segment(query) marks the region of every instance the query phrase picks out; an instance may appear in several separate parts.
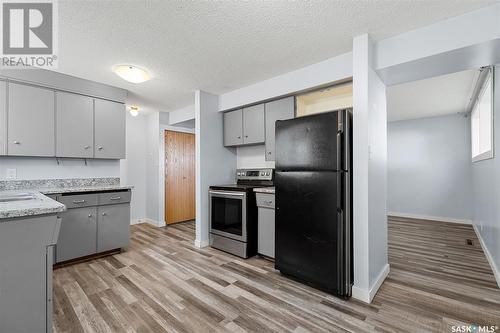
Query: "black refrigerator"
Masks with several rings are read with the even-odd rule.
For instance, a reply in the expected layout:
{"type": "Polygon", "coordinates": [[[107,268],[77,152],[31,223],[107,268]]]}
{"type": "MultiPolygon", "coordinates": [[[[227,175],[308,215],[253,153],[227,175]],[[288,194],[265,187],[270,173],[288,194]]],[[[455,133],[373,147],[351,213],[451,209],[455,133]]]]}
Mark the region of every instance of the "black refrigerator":
{"type": "Polygon", "coordinates": [[[352,109],[346,109],[286,120],[276,121],[276,144],[275,179],[276,199],[275,266],[280,272],[323,290],[341,296],[350,296],[353,279],[352,254],[352,109]]]}

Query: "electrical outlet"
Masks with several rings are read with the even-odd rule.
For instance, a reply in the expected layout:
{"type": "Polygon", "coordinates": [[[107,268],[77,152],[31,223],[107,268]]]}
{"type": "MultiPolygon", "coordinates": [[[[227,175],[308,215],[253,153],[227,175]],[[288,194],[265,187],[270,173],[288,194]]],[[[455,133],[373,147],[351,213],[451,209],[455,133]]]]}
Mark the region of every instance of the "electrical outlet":
{"type": "Polygon", "coordinates": [[[16,180],[17,178],[17,173],[16,169],[7,169],[6,174],[6,179],[9,180],[16,180]]]}

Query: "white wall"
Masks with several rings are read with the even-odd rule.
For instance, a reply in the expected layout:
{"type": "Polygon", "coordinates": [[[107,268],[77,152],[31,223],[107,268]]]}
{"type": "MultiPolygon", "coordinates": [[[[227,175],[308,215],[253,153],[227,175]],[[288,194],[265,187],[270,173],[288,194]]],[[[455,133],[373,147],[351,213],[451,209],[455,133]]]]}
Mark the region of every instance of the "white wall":
{"type": "Polygon", "coordinates": [[[160,155],[159,147],[160,125],[159,113],[157,112],[146,116],[146,132],[144,133],[146,142],[145,152],[146,150],[146,218],[150,220],[154,224],[159,224],[162,220],[162,213],[159,206],[161,185],[160,187],[160,174],[159,161],[160,155]]]}
{"type": "Polygon", "coordinates": [[[256,168],[275,168],[275,161],[265,161],[265,145],[254,145],[252,146],[237,147],[237,168],[241,169],[256,168]]]}
{"type": "Polygon", "coordinates": [[[208,246],[209,242],[208,234],[209,226],[209,206],[208,189],[210,185],[223,184],[234,182],[234,178],[236,167],[236,152],[234,148],[227,148],[223,146],[223,122],[222,113],[218,112],[219,106],[218,96],[213,95],[199,90],[195,92],[195,116],[196,126],[195,130],[196,140],[196,236],[195,245],[198,247],[208,246]]]}
{"type": "Polygon", "coordinates": [[[386,128],[387,120],[385,86],[373,69],[373,45],[368,35],[366,34],[355,38],[353,42],[353,128],[353,200],[354,276],[353,297],[367,302],[371,301],[389,271],[387,252],[387,224],[386,191],[387,183],[386,178],[387,147],[386,128]]]}
{"type": "Polygon", "coordinates": [[[131,213],[132,224],[138,220],[146,217],[146,140],[146,132],[147,126],[146,117],[140,115],[134,118],[127,112],[126,123],[126,159],[120,161],[120,178],[122,183],[134,186],[132,192],[131,213]]]}
{"type": "Polygon", "coordinates": [[[493,64],[500,62],[500,4],[495,4],[411,31],[377,42],[374,49],[374,67],[387,86],[441,75],[493,64]]]}
{"type": "Polygon", "coordinates": [[[91,178],[114,177],[120,177],[120,162],[117,160],[102,160],[88,159],[86,165],[84,159],[79,159],[59,158],[59,166],[54,158],[26,157],[10,157],[4,156],[0,158],[0,180],[6,180],[7,169],[16,169],[17,179],[22,180],[45,179],[74,178],[91,178]]]}
{"type": "Polygon", "coordinates": [[[250,104],[283,96],[312,88],[331,84],[337,81],[346,79],[352,77],[352,53],[346,53],[309,66],[304,67],[294,71],[265,80],[249,86],[220,95],[219,106],[220,111],[228,110],[245,105],[250,104]]]}
{"type": "Polygon", "coordinates": [[[195,118],[195,108],[194,104],[193,104],[180,109],[179,109],[169,112],[169,125],[174,125],[191,120],[195,118]]]}
{"type": "Polygon", "coordinates": [[[474,206],[473,221],[480,238],[484,245],[486,254],[489,260],[496,277],[498,283],[500,288],[500,183],[500,156],[498,155],[500,151],[500,65],[496,65],[495,70],[494,117],[494,148],[495,154],[494,158],[472,163],[473,179],[473,202],[474,206]]]}
{"type": "Polygon", "coordinates": [[[390,213],[442,220],[470,223],[472,216],[472,181],[470,127],[470,118],[455,114],[450,115],[392,122],[388,123],[388,209],[390,213]]]}

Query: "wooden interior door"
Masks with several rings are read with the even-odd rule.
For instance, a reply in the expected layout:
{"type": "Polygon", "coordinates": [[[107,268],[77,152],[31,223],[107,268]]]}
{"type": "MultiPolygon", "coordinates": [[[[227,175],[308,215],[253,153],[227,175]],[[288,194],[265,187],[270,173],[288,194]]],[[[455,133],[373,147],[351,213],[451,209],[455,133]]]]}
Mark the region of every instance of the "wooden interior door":
{"type": "Polygon", "coordinates": [[[167,224],[176,223],[195,219],[195,138],[194,134],[165,130],[165,217],[167,224]]]}

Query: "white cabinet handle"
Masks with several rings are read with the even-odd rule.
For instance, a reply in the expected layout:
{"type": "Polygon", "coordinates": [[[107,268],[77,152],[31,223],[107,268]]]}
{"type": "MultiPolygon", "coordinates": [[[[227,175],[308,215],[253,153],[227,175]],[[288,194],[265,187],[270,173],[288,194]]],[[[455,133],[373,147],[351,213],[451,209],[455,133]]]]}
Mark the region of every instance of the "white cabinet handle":
{"type": "Polygon", "coordinates": [[[103,147],[102,146],[98,146],[98,150],[103,150],[103,147]]]}
{"type": "Polygon", "coordinates": [[[273,153],[270,151],[269,150],[268,155],[271,155],[273,153]]]}
{"type": "Polygon", "coordinates": [[[119,196],[115,197],[110,197],[110,200],[119,200],[122,198],[119,196]]]}
{"type": "Polygon", "coordinates": [[[76,204],[84,203],[87,201],[85,200],[73,200],[73,203],[76,204]]]}
{"type": "Polygon", "coordinates": [[[107,214],[108,213],[104,212],[103,211],[102,216],[106,216],[107,214]]]}
{"type": "Polygon", "coordinates": [[[92,216],[92,214],[88,214],[88,217],[91,218],[92,216]]]}
{"type": "Polygon", "coordinates": [[[87,145],[88,146],[84,146],[84,149],[87,150],[91,147],[87,145]]]}
{"type": "Polygon", "coordinates": [[[241,136],[237,136],[238,139],[241,139],[241,136]]]}
{"type": "Polygon", "coordinates": [[[270,201],[265,201],[263,202],[269,205],[270,205],[274,202],[270,201]]]}
{"type": "Polygon", "coordinates": [[[19,141],[15,141],[12,143],[19,145],[21,143],[19,141]]]}

